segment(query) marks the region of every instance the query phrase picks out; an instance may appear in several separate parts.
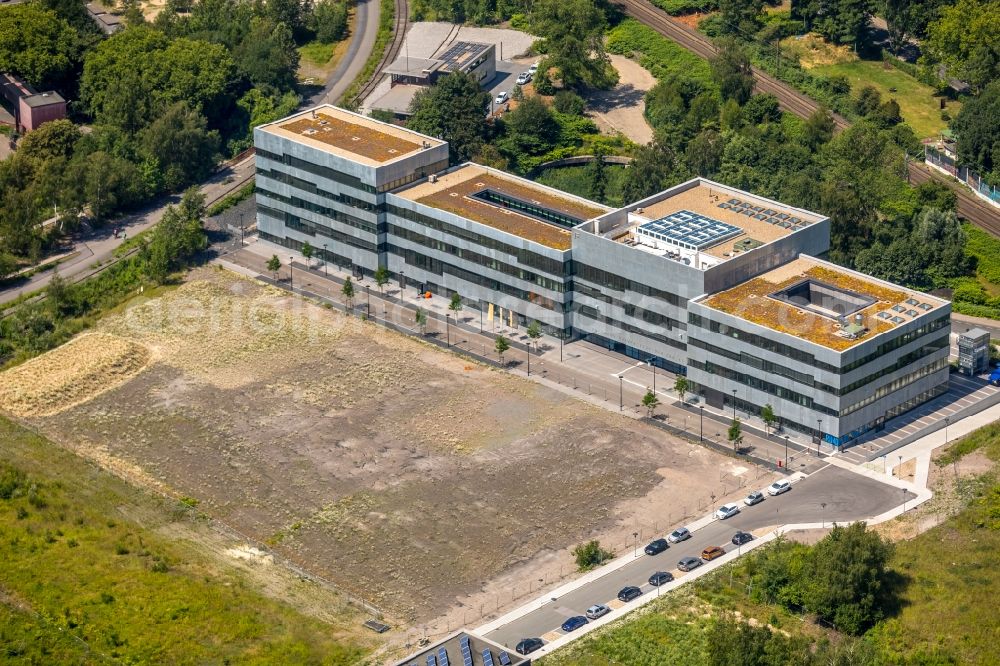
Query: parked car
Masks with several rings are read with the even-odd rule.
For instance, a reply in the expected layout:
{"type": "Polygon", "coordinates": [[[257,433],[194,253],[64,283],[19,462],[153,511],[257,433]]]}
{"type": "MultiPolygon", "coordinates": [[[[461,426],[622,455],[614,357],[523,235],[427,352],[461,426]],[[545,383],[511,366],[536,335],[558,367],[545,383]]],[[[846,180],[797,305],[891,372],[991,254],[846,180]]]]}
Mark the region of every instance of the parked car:
{"type": "Polygon", "coordinates": [[[618,592],[617,598],[623,602],[628,602],[642,595],[640,588],[633,586],[627,586],[618,592]]]}
{"type": "Polygon", "coordinates": [[[593,620],[597,619],[611,612],[611,610],[608,606],[601,604],[597,604],[588,608],[585,612],[586,618],[593,620]]]}
{"type": "Polygon", "coordinates": [[[678,543],[687,539],[691,537],[690,531],[686,528],[682,527],[675,530],[669,534],[667,538],[670,543],[678,543]]]}
{"type": "Polygon", "coordinates": [[[571,632],[583,626],[589,622],[585,616],[574,616],[569,618],[561,625],[561,629],[565,632],[571,632]]]}
{"type": "Polygon", "coordinates": [[[715,517],[720,520],[724,520],[733,516],[740,512],[739,504],[733,503],[722,505],[715,513],[715,517]]]}
{"type": "Polygon", "coordinates": [[[738,546],[749,542],[753,540],[753,535],[747,532],[741,531],[737,531],[731,540],[733,544],[738,546]]]}
{"type": "Polygon", "coordinates": [[[674,578],[672,574],[668,572],[654,572],[648,580],[649,584],[658,587],[674,580],[674,578]]]}
{"type": "Polygon", "coordinates": [[[763,501],[764,501],[765,497],[762,491],[753,491],[743,500],[745,505],[752,506],[763,501]]]}
{"type": "Polygon", "coordinates": [[[526,655],[538,650],[545,644],[540,638],[526,638],[518,642],[515,648],[516,652],[523,655],[526,655]]]}
{"type": "Polygon", "coordinates": [[[495,105],[502,105],[506,103],[509,99],[509,95],[507,91],[502,91],[495,97],[495,105]]]}
{"type": "Polygon", "coordinates": [[[701,554],[701,558],[706,561],[711,561],[725,554],[725,550],[719,546],[709,546],[704,549],[701,554]]]}
{"type": "Polygon", "coordinates": [[[668,548],[668,543],[666,539],[660,538],[649,543],[644,549],[645,555],[656,555],[664,551],[668,548]]]}
{"type": "Polygon", "coordinates": [[[678,567],[681,571],[688,572],[702,565],[703,561],[698,558],[689,556],[681,559],[678,563],[678,567]]]}
{"type": "Polygon", "coordinates": [[[535,63],[531,64],[528,70],[527,71],[532,75],[536,74],[539,67],[540,61],[536,61],[535,63]]]}
{"type": "Polygon", "coordinates": [[[517,78],[515,82],[519,85],[523,85],[529,83],[532,79],[532,73],[529,71],[522,72],[517,78]]]}
{"type": "Polygon", "coordinates": [[[767,489],[767,494],[773,496],[779,495],[791,489],[791,485],[789,481],[785,480],[780,480],[771,484],[767,489]]]}
{"type": "Polygon", "coordinates": [[[1000,367],[993,370],[989,376],[988,380],[990,384],[996,386],[1000,386],[1000,367]]]}

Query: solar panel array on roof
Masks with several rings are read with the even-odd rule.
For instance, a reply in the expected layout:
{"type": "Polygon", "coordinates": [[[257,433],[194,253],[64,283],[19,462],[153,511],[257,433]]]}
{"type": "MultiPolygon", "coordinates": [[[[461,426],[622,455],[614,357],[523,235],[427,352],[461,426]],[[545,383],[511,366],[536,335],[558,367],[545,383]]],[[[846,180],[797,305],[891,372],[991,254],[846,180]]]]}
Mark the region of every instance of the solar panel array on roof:
{"type": "Polygon", "coordinates": [[[717,207],[753,218],[786,229],[795,231],[809,225],[809,221],[791,215],[735,198],[731,198],[725,202],[719,203],[717,207]]]}
{"type": "Polygon", "coordinates": [[[686,210],[681,210],[659,219],[639,225],[637,232],[641,235],[684,248],[697,250],[714,245],[743,233],[741,228],[686,210]]]}

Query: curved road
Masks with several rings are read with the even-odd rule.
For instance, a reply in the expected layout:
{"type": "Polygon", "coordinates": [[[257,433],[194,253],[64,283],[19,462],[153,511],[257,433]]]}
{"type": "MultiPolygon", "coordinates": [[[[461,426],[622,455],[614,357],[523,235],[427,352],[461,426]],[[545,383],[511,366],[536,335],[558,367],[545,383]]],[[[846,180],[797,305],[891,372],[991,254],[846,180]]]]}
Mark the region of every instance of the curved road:
{"type": "MultiPolygon", "coordinates": [[[[625,12],[656,31],[699,56],[706,59],[710,58],[717,52],[714,44],[705,36],[694,29],[670,19],[667,14],[645,0],[621,0],[625,12]]],[[[995,235],[1000,236],[1000,212],[980,199],[966,188],[927,168],[920,162],[908,162],[908,173],[910,181],[915,184],[933,179],[950,187],[957,195],[957,211],[959,215],[995,235]]],[[[816,101],[757,68],[753,68],[757,91],[774,94],[784,110],[805,118],[821,107],[816,101]]],[[[840,130],[846,129],[851,123],[839,114],[834,114],[835,126],[840,130]]]]}
{"type": "Polygon", "coordinates": [[[325,103],[336,104],[347,89],[362,70],[375,45],[379,24],[380,0],[356,0],[356,20],[348,49],[335,70],[330,75],[323,90],[308,100],[307,107],[325,103]]]}

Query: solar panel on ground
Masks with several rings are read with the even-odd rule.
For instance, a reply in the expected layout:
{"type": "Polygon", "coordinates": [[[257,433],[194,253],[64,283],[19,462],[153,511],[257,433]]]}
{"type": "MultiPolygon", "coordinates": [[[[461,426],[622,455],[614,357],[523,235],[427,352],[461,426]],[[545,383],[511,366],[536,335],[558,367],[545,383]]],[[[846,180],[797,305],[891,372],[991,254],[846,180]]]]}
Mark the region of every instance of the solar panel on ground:
{"type": "Polygon", "coordinates": [[[691,211],[681,210],[659,219],[639,225],[639,234],[682,247],[693,249],[701,249],[742,233],[740,228],[691,211]]]}
{"type": "Polygon", "coordinates": [[[494,666],[494,663],[491,651],[488,648],[483,650],[482,654],[484,663],[485,666],[494,666]]]}

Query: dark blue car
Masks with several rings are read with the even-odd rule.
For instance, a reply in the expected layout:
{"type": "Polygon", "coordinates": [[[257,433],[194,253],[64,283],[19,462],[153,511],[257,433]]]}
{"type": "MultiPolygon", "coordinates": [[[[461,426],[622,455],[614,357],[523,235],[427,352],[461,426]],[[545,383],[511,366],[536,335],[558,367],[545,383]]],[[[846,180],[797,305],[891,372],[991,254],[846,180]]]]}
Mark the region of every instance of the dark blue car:
{"type": "Polygon", "coordinates": [[[569,618],[561,625],[561,629],[565,632],[571,632],[583,626],[589,622],[585,616],[574,616],[569,618]]]}

